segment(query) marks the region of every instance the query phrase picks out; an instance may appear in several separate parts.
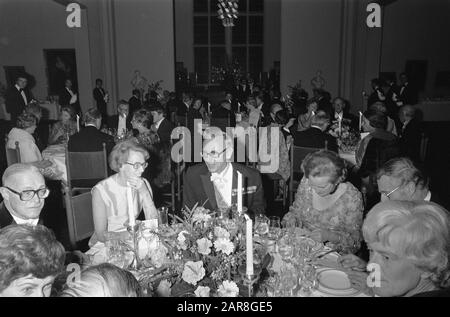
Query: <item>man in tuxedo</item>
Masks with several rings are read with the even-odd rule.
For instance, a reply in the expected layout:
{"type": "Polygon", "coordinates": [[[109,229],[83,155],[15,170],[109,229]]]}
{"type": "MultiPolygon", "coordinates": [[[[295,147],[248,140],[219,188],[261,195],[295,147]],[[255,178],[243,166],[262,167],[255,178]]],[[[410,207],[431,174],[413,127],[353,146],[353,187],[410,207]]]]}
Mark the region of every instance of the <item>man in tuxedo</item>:
{"type": "Polygon", "coordinates": [[[97,105],[97,109],[99,110],[102,115],[103,122],[104,121],[106,121],[107,115],[107,97],[106,91],[102,88],[103,82],[101,79],[96,79],[96,86],[93,91],[93,96],[95,100],[97,105]]]}
{"type": "Polygon", "coordinates": [[[106,147],[107,154],[109,155],[114,145],[114,138],[108,134],[104,133],[99,130],[101,126],[102,118],[101,113],[95,108],[90,108],[84,115],[85,127],[79,131],[81,132],[76,133],[69,138],[68,147],[69,152],[90,152],[101,151],[103,148],[103,143],[105,143],[106,147]]]}
{"type": "Polygon", "coordinates": [[[381,195],[381,201],[393,200],[412,201],[428,201],[436,203],[442,206],[448,210],[448,205],[443,202],[435,193],[430,191],[429,186],[429,178],[413,161],[405,157],[398,157],[387,161],[377,172],[377,184],[378,190],[381,195]]]}
{"type": "Polygon", "coordinates": [[[151,112],[153,119],[153,123],[151,129],[157,133],[159,137],[162,144],[166,145],[170,145],[171,139],[171,135],[172,131],[175,127],[172,122],[171,122],[165,118],[165,109],[161,104],[152,108],[151,112]]]}
{"type": "Polygon", "coordinates": [[[381,80],[377,78],[371,80],[372,92],[370,96],[368,97],[367,106],[367,110],[374,103],[379,101],[384,102],[386,101],[386,97],[381,87],[381,80]]]}
{"type": "Polygon", "coordinates": [[[258,109],[262,112],[262,119],[261,121],[262,125],[260,126],[266,126],[271,123],[270,122],[270,106],[269,104],[265,102],[265,97],[263,92],[258,92],[260,93],[255,93],[256,107],[258,109]]]}
{"type": "Polygon", "coordinates": [[[216,132],[204,141],[202,155],[205,162],[193,166],[188,169],[184,177],[183,196],[183,205],[191,208],[196,204],[203,205],[207,208],[213,210],[230,208],[237,203],[237,196],[238,190],[242,190],[242,204],[247,208],[250,213],[257,214],[265,213],[265,206],[264,195],[260,173],[256,170],[236,163],[231,163],[233,155],[233,138],[229,137],[224,133],[218,133],[220,131],[213,131],[216,132]],[[242,188],[237,188],[237,172],[242,173],[242,188]]]}
{"type": "Polygon", "coordinates": [[[186,116],[187,114],[188,113],[193,101],[193,97],[192,93],[188,92],[183,92],[182,95],[182,101],[177,103],[179,104],[178,105],[176,115],[179,116],[186,116]]]}
{"type": "Polygon", "coordinates": [[[17,118],[23,111],[28,103],[29,103],[33,100],[30,92],[26,88],[27,84],[27,80],[25,75],[20,75],[16,78],[15,85],[7,90],[5,98],[5,104],[6,110],[11,116],[11,120],[14,125],[17,118]]]}
{"type": "Polygon", "coordinates": [[[235,127],[236,125],[236,120],[234,112],[232,112],[231,105],[227,100],[223,100],[220,104],[218,108],[217,108],[213,111],[211,121],[211,125],[219,127],[222,131],[226,132],[226,128],[229,127],[235,127]],[[219,125],[218,121],[222,122],[225,119],[229,119],[226,125],[220,123],[219,125]]]}
{"type": "MultiPolygon", "coordinates": [[[[225,92],[225,100],[227,100],[231,105],[232,112],[235,113],[238,111],[238,101],[234,98],[233,94],[229,91],[225,92]]],[[[245,109],[240,109],[241,111],[245,109]]]]}
{"type": "Polygon", "coordinates": [[[81,114],[81,110],[77,92],[73,89],[72,84],[72,80],[70,79],[66,79],[64,89],[60,92],[59,97],[59,102],[61,106],[65,106],[68,105],[72,106],[77,114],[81,114]]]}
{"type": "Polygon", "coordinates": [[[31,164],[18,164],[10,165],[5,171],[2,178],[3,187],[0,187],[0,192],[4,200],[0,205],[0,229],[12,224],[26,224],[33,225],[42,224],[41,213],[44,206],[45,198],[49,196],[49,191],[46,186],[44,178],[37,168],[31,164]]]}
{"type": "Polygon", "coordinates": [[[128,102],[129,106],[129,111],[131,115],[136,111],[142,107],[141,101],[140,98],[140,92],[138,89],[134,89],[132,92],[132,96],[129,100],[128,102]]]}
{"type": "Polygon", "coordinates": [[[116,130],[118,135],[122,135],[126,134],[126,132],[132,129],[131,121],[131,117],[132,117],[129,113],[129,105],[125,100],[121,100],[117,108],[117,114],[110,117],[109,117],[107,125],[109,129],[114,129],[116,130]]]}
{"type": "Polygon", "coordinates": [[[406,105],[399,109],[399,118],[402,125],[401,131],[399,133],[400,138],[399,141],[400,148],[402,155],[410,158],[415,161],[418,161],[420,158],[420,148],[422,132],[421,125],[418,119],[415,118],[415,107],[408,105],[406,105]]]}
{"type": "Polygon", "coordinates": [[[395,81],[395,80],[389,78],[389,79],[386,80],[388,88],[386,94],[386,100],[385,104],[387,109],[387,112],[388,116],[394,119],[398,119],[398,107],[394,99],[398,94],[399,88],[395,81]]]}
{"type": "Polygon", "coordinates": [[[398,96],[396,93],[394,96],[394,100],[397,104],[398,106],[407,105],[412,105],[417,104],[418,94],[416,90],[412,87],[408,79],[408,77],[405,73],[401,73],[403,74],[400,74],[400,78],[401,86],[400,85],[398,92],[398,96]]]}
{"type": "Polygon", "coordinates": [[[320,110],[312,117],[311,126],[309,129],[302,131],[293,131],[294,143],[295,146],[317,148],[325,148],[325,144],[327,144],[327,149],[334,152],[338,153],[337,139],[325,132],[331,122],[327,113],[321,110],[320,110]]]}
{"type": "Polygon", "coordinates": [[[344,99],[340,97],[336,97],[333,101],[332,106],[331,121],[337,121],[342,120],[347,121],[349,126],[356,130],[358,129],[359,122],[356,116],[355,116],[348,112],[347,108],[347,103],[344,99]]]}

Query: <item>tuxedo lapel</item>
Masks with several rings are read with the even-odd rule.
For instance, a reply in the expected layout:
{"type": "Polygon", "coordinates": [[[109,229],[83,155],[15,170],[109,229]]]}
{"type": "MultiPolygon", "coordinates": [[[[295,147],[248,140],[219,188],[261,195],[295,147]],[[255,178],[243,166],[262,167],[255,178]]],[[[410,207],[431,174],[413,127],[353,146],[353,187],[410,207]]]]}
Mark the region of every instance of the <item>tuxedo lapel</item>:
{"type": "Polygon", "coordinates": [[[0,204],[0,228],[2,228],[15,223],[15,222],[11,215],[4,204],[4,202],[0,204]]]}
{"type": "MultiPolygon", "coordinates": [[[[215,197],[215,193],[213,185],[210,179],[210,173],[206,173],[208,174],[204,174],[200,175],[203,187],[207,195],[208,199],[209,202],[212,207],[212,209],[217,209],[217,202],[215,197]]],[[[199,204],[201,203],[200,201],[199,204]]]]}

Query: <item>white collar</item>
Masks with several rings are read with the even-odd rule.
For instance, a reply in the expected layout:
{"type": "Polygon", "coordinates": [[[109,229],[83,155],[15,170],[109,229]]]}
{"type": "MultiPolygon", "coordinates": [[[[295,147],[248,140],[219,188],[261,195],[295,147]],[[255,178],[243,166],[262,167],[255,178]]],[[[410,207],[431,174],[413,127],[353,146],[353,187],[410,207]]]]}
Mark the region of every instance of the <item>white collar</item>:
{"type": "Polygon", "coordinates": [[[323,132],[321,127],[314,125],[309,126],[312,128],[320,129],[319,130],[323,132]]]}
{"type": "Polygon", "coordinates": [[[232,170],[232,165],[229,161],[227,164],[227,165],[223,171],[219,173],[211,173],[211,175],[218,178],[227,179],[232,179],[232,175],[233,168],[232,170]]]}
{"type": "Polygon", "coordinates": [[[18,91],[20,91],[22,89],[16,84],[15,86],[18,91]]]}
{"type": "Polygon", "coordinates": [[[164,119],[164,117],[161,118],[161,119],[157,121],[154,125],[155,125],[155,126],[157,130],[164,119]]]}
{"type": "Polygon", "coordinates": [[[35,226],[38,224],[39,220],[39,218],[35,219],[23,219],[16,216],[10,211],[10,207],[7,205],[10,205],[5,203],[5,207],[10,214],[14,220],[16,224],[26,224],[30,225],[35,226]]]}
{"type": "Polygon", "coordinates": [[[431,193],[429,190],[426,196],[425,195],[424,201],[426,201],[430,202],[431,197],[431,193]]]}
{"type": "Polygon", "coordinates": [[[85,127],[91,126],[97,128],[95,125],[96,124],[88,123],[84,125],[86,126],[85,127]]]}

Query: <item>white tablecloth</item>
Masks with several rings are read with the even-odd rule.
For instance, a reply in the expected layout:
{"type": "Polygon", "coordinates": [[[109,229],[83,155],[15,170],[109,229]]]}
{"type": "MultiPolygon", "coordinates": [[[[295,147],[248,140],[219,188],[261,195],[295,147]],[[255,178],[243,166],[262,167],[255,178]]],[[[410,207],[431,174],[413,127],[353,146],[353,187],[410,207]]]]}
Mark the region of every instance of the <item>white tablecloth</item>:
{"type": "Polygon", "coordinates": [[[42,152],[42,158],[51,161],[53,164],[53,169],[54,167],[56,173],[62,175],[60,180],[65,181],[67,181],[66,163],[65,158],[65,145],[52,145],[48,147],[42,152]]]}

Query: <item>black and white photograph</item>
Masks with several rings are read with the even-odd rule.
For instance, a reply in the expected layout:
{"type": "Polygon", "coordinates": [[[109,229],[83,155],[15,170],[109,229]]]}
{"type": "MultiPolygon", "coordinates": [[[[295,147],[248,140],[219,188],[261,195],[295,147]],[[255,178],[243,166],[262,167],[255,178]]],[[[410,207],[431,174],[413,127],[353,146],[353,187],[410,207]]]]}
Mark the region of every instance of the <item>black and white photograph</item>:
{"type": "Polygon", "coordinates": [[[171,302],[154,301],[169,312],[280,312],[290,306],[297,310],[300,298],[360,297],[450,297],[450,0],[0,0],[0,297],[164,297],[171,302]]]}

